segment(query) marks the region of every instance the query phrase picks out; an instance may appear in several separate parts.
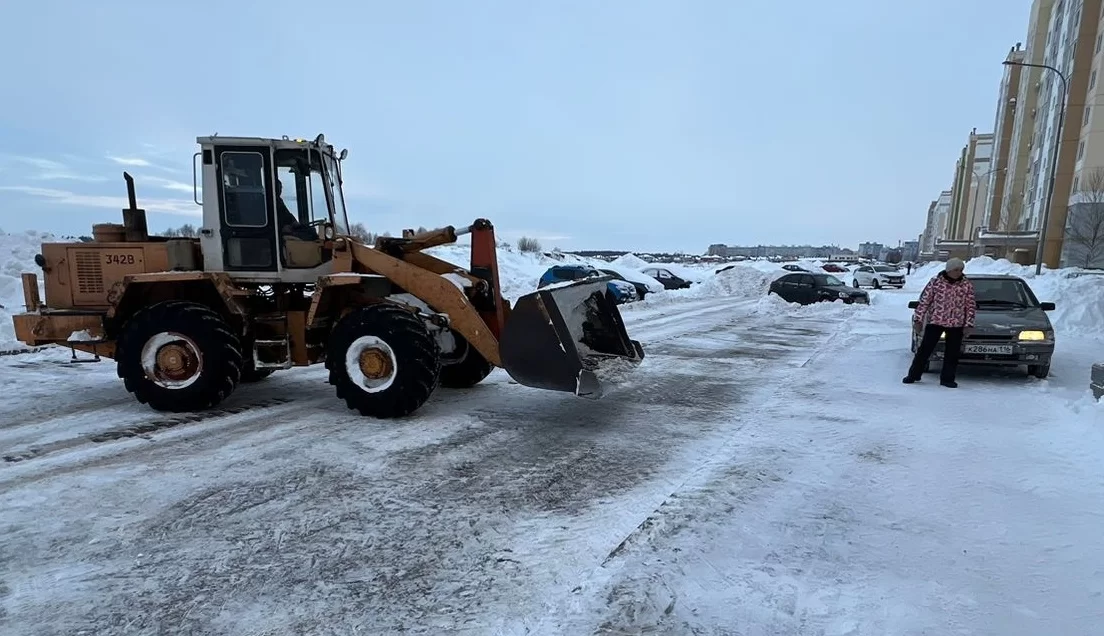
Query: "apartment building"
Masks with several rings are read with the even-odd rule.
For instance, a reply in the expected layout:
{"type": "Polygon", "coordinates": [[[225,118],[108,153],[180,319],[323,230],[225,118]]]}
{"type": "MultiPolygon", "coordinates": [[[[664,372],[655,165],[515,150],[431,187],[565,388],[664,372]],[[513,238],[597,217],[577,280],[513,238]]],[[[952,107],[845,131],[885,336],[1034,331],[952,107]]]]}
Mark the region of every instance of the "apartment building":
{"type": "MultiPolygon", "coordinates": [[[[1027,195],[1026,187],[1029,174],[1035,171],[1032,162],[1032,143],[1037,119],[1042,75],[1049,72],[1035,67],[1006,66],[1002,89],[1005,81],[1010,82],[1013,74],[1018,74],[1018,85],[1013,112],[1013,124],[1007,150],[1007,161],[1003,164],[1005,183],[1001,202],[1000,219],[994,230],[1025,230],[1024,215],[1024,206],[1027,195]]],[[[1034,0],[1030,11],[1026,46],[1019,61],[1011,54],[1005,59],[1033,64],[1043,64],[1051,13],[1055,5],[1055,0],[1034,0]]]]}
{"type": "Polygon", "coordinates": [[[1093,134],[1104,121],[1096,118],[1093,107],[1101,88],[1101,42],[1102,0],[1057,0],[1050,13],[1042,62],[1054,67],[1066,77],[1065,87],[1056,73],[1043,71],[1033,88],[1040,93],[1034,119],[1034,133],[1029,157],[1030,167],[1027,171],[1020,230],[1040,230],[1047,205],[1047,190],[1052,161],[1056,160],[1053,198],[1046,226],[1046,239],[1043,248],[1043,262],[1049,267],[1061,267],[1072,191],[1077,191],[1084,174],[1093,166],[1104,166],[1104,136],[1093,134]],[[1060,140],[1058,123],[1063,120],[1060,140]],[[1064,90],[1069,90],[1063,103],[1064,90]]]}
{"type": "MultiPolygon", "coordinates": [[[[993,159],[988,175],[984,206],[981,211],[980,226],[992,231],[1003,231],[1011,229],[1010,221],[1002,213],[1006,190],[1016,185],[1009,180],[1010,173],[1008,169],[1017,112],[1017,103],[1024,67],[1017,64],[1025,61],[1026,54],[1020,42],[1007,54],[1005,69],[999,89],[994,126],[992,155],[993,159]]],[[[1022,173],[1020,185],[1022,189],[1022,173]]]]}
{"type": "Polygon", "coordinates": [[[994,133],[978,133],[975,127],[971,132],[957,162],[951,190],[952,194],[952,204],[944,239],[959,241],[968,241],[973,237],[975,229],[983,224],[983,208],[989,183],[988,178],[991,170],[994,133]]]}
{"type": "Polygon", "coordinates": [[[936,200],[931,201],[928,210],[924,230],[920,235],[918,248],[920,253],[928,255],[934,254],[936,241],[943,239],[947,220],[951,207],[952,191],[944,189],[936,200]]]}

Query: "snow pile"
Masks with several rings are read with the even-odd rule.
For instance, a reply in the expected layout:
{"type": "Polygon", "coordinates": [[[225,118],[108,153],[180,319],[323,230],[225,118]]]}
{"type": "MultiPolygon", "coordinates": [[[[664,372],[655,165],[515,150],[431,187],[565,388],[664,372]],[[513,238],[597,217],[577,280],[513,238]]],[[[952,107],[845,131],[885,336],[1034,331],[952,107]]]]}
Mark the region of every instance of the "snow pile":
{"type": "Polygon", "coordinates": [[[638,257],[634,254],[630,252],[623,255],[612,261],[610,264],[616,267],[623,268],[628,268],[638,270],[651,266],[651,264],[638,257]]]}
{"type": "Polygon", "coordinates": [[[695,285],[686,291],[700,297],[741,296],[748,298],[756,298],[766,294],[774,277],[767,273],[754,268],[739,265],[714,275],[695,285]]]}
{"type": "Polygon", "coordinates": [[[25,310],[22,287],[21,274],[27,272],[39,273],[40,294],[42,294],[43,279],[33,259],[40,251],[42,242],[47,242],[56,239],[53,235],[29,231],[16,234],[8,234],[0,233],[0,255],[4,256],[0,263],[0,350],[7,350],[25,348],[24,345],[15,340],[14,329],[11,316],[25,310]]]}
{"type": "MultiPolygon", "coordinates": [[[[568,259],[560,261],[541,254],[518,252],[510,246],[500,245],[497,254],[501,293],[512,302],[520,296],[535,290],[542,274],[551,266],[572,261],[568,259]]],[[[454,244],[428,249],[427,253],[465,269],[470,267],[471,253],[468,245],[454,244]]]]}
{"type": "MultiPolygon", "coordinates": [[[[1040,301],[1055,302],[1056,309],[1049,313],[1050,319],[1063,335],[1075,334],[1104,339],[1104,273],[1074,268],[1051,270],[1044,267],[1041,275],[1036,276],[1034,266],[1019,265],[1004,259],[997,260],[987,257],[978,257],[966,262],[966,274],[1001,274],[1019,276],[1026,281],[1040,301]]],[[[906,280],[906,289],[919,293],[927,282],[945,268],[943,262],[932,262],[918,269],[906,280]]]]}

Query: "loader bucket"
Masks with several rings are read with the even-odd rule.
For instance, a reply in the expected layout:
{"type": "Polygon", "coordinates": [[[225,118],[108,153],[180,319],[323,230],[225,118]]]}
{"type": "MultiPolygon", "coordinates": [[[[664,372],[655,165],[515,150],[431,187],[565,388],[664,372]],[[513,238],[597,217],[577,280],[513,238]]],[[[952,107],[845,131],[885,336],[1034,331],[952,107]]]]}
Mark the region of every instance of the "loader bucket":
{"type": "Polygon", "coordinates": [[[596,399],[602,396],[604,389],[619,382],[626,373],[633,371],[645,355],[640,343],[629,338],[619,310],[607,291],[608,277],[551,285],[519,298],[510,313],[500,337],[500,351],[503,367],[514,380],[525,386],[573,393],[578,396],[596,399]]]}

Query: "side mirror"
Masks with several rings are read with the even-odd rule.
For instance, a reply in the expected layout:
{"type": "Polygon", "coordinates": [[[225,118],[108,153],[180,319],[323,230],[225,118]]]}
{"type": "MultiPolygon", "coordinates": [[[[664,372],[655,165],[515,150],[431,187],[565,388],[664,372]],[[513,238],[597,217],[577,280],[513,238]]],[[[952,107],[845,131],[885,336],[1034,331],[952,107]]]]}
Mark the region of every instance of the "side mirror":
{"type": "Polygon", "coordinates": [[[918,301],[914,300],[913,301],[909,301],[908,306],[909,309],[915,309],[918,307],[919,303],[918,301]]]}
{"type": "Polygon", "coordinates": [[[1044,311],[1051,311],[1055,310],[1056,306],[1054,302],[1040,302],[1040,308],[1044,311]]]}

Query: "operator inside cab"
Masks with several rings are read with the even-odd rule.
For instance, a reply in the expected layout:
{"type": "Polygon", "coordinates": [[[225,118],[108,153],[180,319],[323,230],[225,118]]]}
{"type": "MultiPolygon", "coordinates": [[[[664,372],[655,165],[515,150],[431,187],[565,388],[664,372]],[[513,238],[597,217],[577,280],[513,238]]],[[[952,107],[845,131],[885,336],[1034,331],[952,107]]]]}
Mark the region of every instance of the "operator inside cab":
{"type": "Polygon", "coordinates": [[[276,178],[276,199],[278,223],[282,235],[289,236],[306,241],[318,241],[319,237],[316,231],[308,225],[303,223],[291,212],[282,198],[282,182],[276,178]]]}

